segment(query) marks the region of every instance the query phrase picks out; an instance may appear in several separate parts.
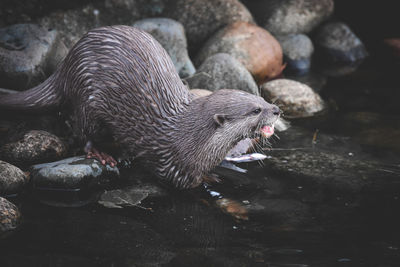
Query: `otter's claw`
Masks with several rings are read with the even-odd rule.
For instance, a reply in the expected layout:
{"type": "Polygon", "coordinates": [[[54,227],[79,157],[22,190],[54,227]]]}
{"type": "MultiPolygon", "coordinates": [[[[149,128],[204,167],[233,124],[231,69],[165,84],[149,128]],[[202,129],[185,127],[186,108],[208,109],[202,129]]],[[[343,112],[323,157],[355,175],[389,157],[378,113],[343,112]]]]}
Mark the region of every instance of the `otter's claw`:
{"type": "Polygon", "coordinates": [[[93,147],[92,143],[90,141],[86,144],[85,149],[86,153],[87,151],[87,158],[93,158],[101,162],[102,165],[107,165],[107,164],[113,167],[117,165],[117,161],[111,156],[106,153],[98,151],[97,149],[93,147]]]}

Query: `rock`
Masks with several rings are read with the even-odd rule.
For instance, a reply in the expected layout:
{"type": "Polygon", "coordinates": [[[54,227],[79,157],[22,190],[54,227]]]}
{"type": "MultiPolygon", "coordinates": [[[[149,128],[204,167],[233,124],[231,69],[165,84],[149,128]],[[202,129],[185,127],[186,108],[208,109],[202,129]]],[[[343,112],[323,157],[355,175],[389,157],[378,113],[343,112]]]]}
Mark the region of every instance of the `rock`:
{"type": "Polygon", "coordinates": [[[181,78],[193,75],[196,71],[188,55],[187,47],[187,43],[185,33],[182,24],[174,20],[165,18],[150,18],[136,21],[132,26],[136,27],[149,33],[160,43],[170,56],[181,78]]]}
{"type": "Polygon", "coordinates": [[[314,49],[314,47],[310,39],[307,35],[301,34],[290,34],[286,35],[281,35],[276,37],[280,44],[282,48],[284,56],[284,60],[287,65],[285,69],[285,73],[289,73],[297,76],[301,76],[306,74],[309,72],[311,64],[311,59],[314,49]]]}
{"type": "Polygon", "coordinates": [[[259,96],[258,88],[252,76],[245,67],[237,60],[228,54],[222,53],[217,53],[206,59],[200,66],[196,74],[186,79],[191,88],[202,88],[214,91],[220,89],[239,89],[259,96]]]}
{"type": "Polygon", "coordinates": [[[60,39],[57,31],[46,28],[33,24],[16,24],[0,29],[0,86],[13,89],[23,90],[31,87],[41,82],[55,70],[58,63],[64,58],[67,53],[67,49],[60,39]]]}
{"type": "Polygon", "coordinates": [[[71,49],[74,44],[89,30],[103,25],[100,22],[100,16],[102,17],[103,13],[100,14],[100,10],[92,5],[88,5],[80,8],[58,11],[53,12],[46,16],[39,18],[37,22],[47,28],[52,29],[56,29],[59,33],[61,39],[68,49],[71,49]]]}
{"type": "Polygon", "coordinates": [[[0,237],[4,237],[3,236],[11,231],[16,229],[20,223],[21,219],[21,215],[17,207],[12,203],[7,200],[7,199],[0,197],[0,237]]]}
{"type": "Polygon", "coordinates": [[[15,166],[12,165],[6,162],[0,160],[0,195],[4,196],[5,195],[9,195],[16,194],[20,192],[28,182],[28,176],[21,170],[15,166]]]}
{"type": "Polygon", "coordinates": [[[212,91],[205,89],[191,89],[190,91],[194,96],[195,98],[200,97],[208,96],[208,95],[212,94],[212,91]]]}
{"type": "Polygon", "coordinates": [[[207,39],[218,30],[223,27],[236,21],[254,22],[252,16],[242,3],[236,0],[174,0],[168,2],[162,15],[176,20],[183,24],[189,44],[189,48],[190,52],[196,52],[207,39]]]}
{"type": "Polygon", "coordinates": [[[346,24],[339,22],[330,22],[332,23],[327,23],[317,29],[314,39],[317,60],[326,68],[324,73],[334,76],[345,75],[350,73],[357,69],[358,67],[368,55],[368,54],[364,45],[361,41],[351,30],[346,24]]]}
{"type": "Polygon", "coordinates": [[[140,207],[141,201],[149,197],[158,197],[167,195],[166,191],[162,188],[156,185],[150,184],[142,184],[119,189],[112,190],[106,191],[100,196],[98,203],[108,208],[138,207],[140,207]]]}
{"type": "Polygon", "coordinates": [[[69,8],[54,11],[45,16],[36,19],[39,24],[49,28],[57,29],[63,41],[69,49],[88,31],[94,28],[110,25],[131,25],[138,20],[153,14],[158,7],[154,4],[157,0],[153,1],[139,0],[106,0],[104,1],[89,1],[92,3],[79,5],[75,8],[69,8]]]}
{"type": "Polygon", "coordinates": [[[43,162],[49,160],[55,160],[60,158],[64,156],[67,151],[66,146],[63,141],[56,136],[48,132],[35,130],[31,130],[24,135],[23,139],[13,143],[9,143],[4,145],[0,148],[0,157],[4,160],[8,162],[21,164],[25,164],[43,162]]]}
{"type": "Polygon", "coordinates": [[[314,187],[322,191],[328,189],[333,192],[350,194],[355,193],[360,193],[362,189],[370,185],[374,182],[375,176],[381,179],[385,172],[376,167],[378,166],[375,162],[364,160],[353,159],[350,153],[346,155],[327,151],[303,151],[299,150],[291,151],[287,151],[271,152],[272,156],[265,161],[266,165],[272,172],[276,172],[289,178],[293,179],[300,184],[314,187]]]}
{"type": "Polygon", "coordinates": [[[259,25],[263,27],[273,34],[278,35],[296,33],[307,33],[311,31],[323,21],[330,17],[334,10],[334,0],[305,0],[301,1],[293,0],[284,0],[286,1],[276,0],[257,1],[251,0],[244,0],[244,3],[254,15],[259,25]]]}
{"type": "MultiPolygon", "coordinates": [[[[389,162],[393,160],[393,164],[388,163],[382,154],[375,151],[370,156],[366,152],[365,148],[346,135],[345,129],[340,129],[340,135],[327,134],[322,129],[318,132],[295,126],[291,126],[290,130],[280,133],[280,149],[268,151],[270,156],[264,161],[266,174],[278,177],[283,182],[297,190],[302,199],[309,201],[320,203],[324,201],[337,201],[336,196],[345,196],[355,201],[361,197],[370,197],[367,192],[379,190],[397,190],[399,173],[397,164],[392,156],[389,162]]],[[[329,129],[343,127],[343,125],[338,126],[331,121],[328,125],[329,129]]],[[[351,132],[358,131],[358,125],[351,132]]]]}
{"type": "Polygon", "coordinates": [[[264,97],[269,101],[279,106],[284,112],[285,117],[292,118],[306,117],[314,115],[314,114],[323,110],[325,106],[324,102],[318,94],[314,92],[311,88],[304,84],[294,81],[286,79],[278,79],[266,83],[261,86],[261,90],[264,97]]]}
{"type": "Polygon", "coordinates": [[[242,63],[253,76],[258,83],[278,76],[283,71],[282,60],[283,56],[281,46],[275,38],[265,30],[253,24],[245,22],[237,22],[227,26],[219,31],[208,40],[196,57],[195,64],[198,65],[202,64],[207,58],[217,53],[227,53],[242,63]]]}
{"type": "Polygon", "coordinates": [[[105,166],[96,160],[92,159],[86,159],[84,155],[76,157],[68,158],[60,161],[35,165],[31,167],[31,178],[34,186],[40,188],[70,189],[91,188],[103,187],[110,184],[110,182],[119,176],[119,171],[117,167],[110,167],[109,165],[105,166]]]}

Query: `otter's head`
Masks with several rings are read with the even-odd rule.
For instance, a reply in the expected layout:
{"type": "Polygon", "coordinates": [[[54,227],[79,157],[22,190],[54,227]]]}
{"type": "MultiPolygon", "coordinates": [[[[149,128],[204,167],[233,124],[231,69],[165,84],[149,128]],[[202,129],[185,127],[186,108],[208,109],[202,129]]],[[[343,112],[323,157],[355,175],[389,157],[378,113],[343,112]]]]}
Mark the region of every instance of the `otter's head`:
{"type": "Polygon", "coordinates": [[[192,100],[185,111],[172,121],[170,135],[164,141],[169,147],[163,161],[164,162],[159,168],[159,175],[169,177],[177,187],[185,188],[194,187],[201,183],[203,176],[220,163],[231,149],[241,140],[245,138],[260,135],[268,138],[273,134],[274,124],[281,114],[279,108],[266,102],[263,98],[238,90],[221,89],[207,96],[196,98],[192,100]]]}
{"type": "Polygon", "coordinates": [[[209,117],[212,118],[217,133],[224,133],[225,137],[230,139],[234,143],[248,137],[255,137],[259,135],[266,138],[272,136],[274,132],[274,124],[280,115],[280,109],[276,106],[268,103],[262,98],[246,92],[237,90],[231,90],[223,89],[215,92],[204,99],[203,106],[203,111],[207,112],[209,117]]]}

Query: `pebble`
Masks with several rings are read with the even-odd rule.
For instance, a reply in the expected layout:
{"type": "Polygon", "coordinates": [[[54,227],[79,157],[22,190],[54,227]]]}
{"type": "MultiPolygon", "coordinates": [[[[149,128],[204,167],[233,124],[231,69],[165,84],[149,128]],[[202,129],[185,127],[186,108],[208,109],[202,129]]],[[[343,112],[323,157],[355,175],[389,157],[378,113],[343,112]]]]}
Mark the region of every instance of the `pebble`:
{"type": "Polygon", "coordinates": [[[188,77],[186,80],[191,88],[201,88],[213,91],[220,89],[238,89],[257,95],[259,95],[258,87],[249,71],[238,60],[226,53],[217,53],[206,59],[200,66],[196,74],[191,77],[188,77]]]}
{"type": "Polygon", "coordinates": [[[59,34],[56,30],[52,30],[35,24],[14,24],[0,29],[0,86],[6,88],[22,90],[32,87],[38,84],[47,78],[56,68],[58,63],[64,58],[67,53],[67,49],[60,39],[59,34]]]}
{"type": "Polygon", "coordinates": [[[368,55],[366,48],[362,42],[345,23],[339,22],[331,22],[323,25],[317,29],[314,39],[317,60],[324,68],[324,73],[333,76],[339,76],[348,74],[355,71],[368,55]]]}
{"type": "Polygon", "coordinates": [[[22,191],[25,186],[28,182],[28,175],[27,175],[20,169],[19,168],[8,163],[0,160],[0,195],[4,196],[16,194],[22,191]]]}
{"type": "Polygon", "coordinates": [[[298,76],[302,76],[306,74],[310,71],[312,55],[314,51],[314,47],[311,40],[307,35],[301,34],[289,34],[287,35],[283,35],[277,36],[277,39],[281,44],[284,56],[284,60],[287,65],[285,69],[285,74],[288,73],[298,76]]]}
{"type": "Polygon", "coordinates": [[[283,56],[281,47],[278,41],[266,30],[253,24],[245,22],[238,22],[231,24],[220,30],[212,37],[206,43],[196,57],[195,64],[199,65],[212,55],[218,53],[228,53],[243,64],[253,76],[255,80],[259,83],[265,80],[271,79],[281,74],[284,67],[282,63],[283,56]]]}
{"type": "Polygon", "coordinates": [[[277,104],[284,112],[284,116],[288,118],[297,118],[313,116],[315,114],[324,110],[326,105],[319,95],[312,90],[309,86],[296,81],[285,79],[277,79],[266,83],[261,86],[262,94],[268,101],[277,104]]]}
{"type": "Polygon", "coordinates": [[[247,0],[243,0],[244,3],[254,15],[259,25],[260,25],[275,35],[289,34],[294,33],[309,33],[322,22],[329,18],[333,14],[334,8],[334,0],[304,0],[300,1],[292,0],[287,1],[275,0],[261,1],[247,0]]]}
{"type": "Polygon", "coordinates": [[[182,24],[174,20],[166,18],[149,18],[140,20],[131,25],[151,34],[163,47],[167,51],[171,58],[181,78],[193,75],[196,71],[194,66],[192,62],[189,57],[187,49],[187,43],[185,33],[182,24]]]}
{"type": "Polygon", "coordinates": [[[21,214],[18,208],[12,203],[7,200],[7,199],[0,197],[0,238],[4,237],[5,236],[9,233],[17,228],[21,221],[21,214]]]}
{"type": "Polygon", "coordinates": [[[41,188],[66,189],[79,189],[83,187],[98,188],[98,187],[102,188],[108,185],[119,176],[119,169],[116,167],[112,167],[108,165],[104,166],[101,163],[94,159],[86,159],[85,156],[79,156],[75,157],[69,158],[60,161],[35,165],[30,168],[33,186],[41,188]]]}
{"type": "Polygon", "coordinates": [[[196,52],[203,44],[210,37],[218,30],[223,27],[236,21],[254,22],[253,17],[244,5],[239,0],[177,0],[175,1],[169,1],[169,5],[165,7],[162,15],[179,21],[184,27],[188,40],[190,53],[196,52]]]}
{"type": "Polygon", "coordinates": [[[36,130],[32,130],[26,133],[25,133],[22,139],[16,142],[6,144],[0,147],[0,158],[8,162],[16,164],[31,164],[48,161],[49,160],[56,160],[66,155],[67,151],[66,145],[61,139],[54,135],[45,131],[36,130]]]}

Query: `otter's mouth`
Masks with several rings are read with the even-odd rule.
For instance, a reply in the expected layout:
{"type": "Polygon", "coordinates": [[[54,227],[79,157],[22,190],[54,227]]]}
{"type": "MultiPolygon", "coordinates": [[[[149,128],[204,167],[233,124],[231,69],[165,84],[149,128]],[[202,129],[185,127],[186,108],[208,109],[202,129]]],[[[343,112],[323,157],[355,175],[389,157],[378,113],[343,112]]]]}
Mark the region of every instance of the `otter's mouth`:
{"type": "Polygon", "coordinates": [[[261,135],[266,138],[270,138],[274,133],[274,124],[270,125],[265,125],[261,127],[259,131],[260,131],[261,135]]]}

